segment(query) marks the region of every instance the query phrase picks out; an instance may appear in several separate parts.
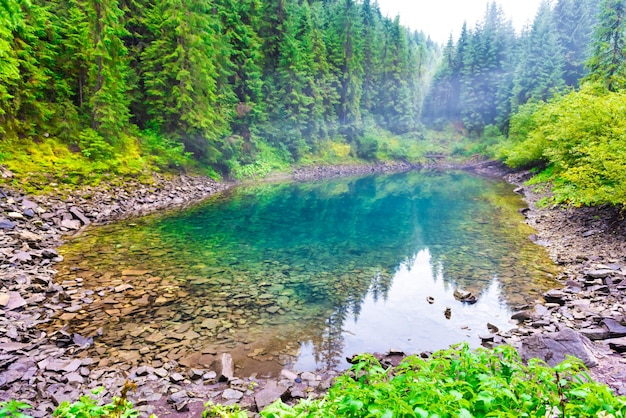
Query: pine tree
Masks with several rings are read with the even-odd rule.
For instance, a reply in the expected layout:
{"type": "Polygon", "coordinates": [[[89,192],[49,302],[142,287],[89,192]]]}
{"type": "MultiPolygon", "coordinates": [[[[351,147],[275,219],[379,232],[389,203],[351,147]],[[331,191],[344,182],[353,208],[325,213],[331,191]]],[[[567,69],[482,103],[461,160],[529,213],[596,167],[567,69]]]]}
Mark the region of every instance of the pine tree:
{"type": "MultiPolygon", "coordinates": [[[[219,83],[226,84],[224,71],[217,67],[217,62],[226,63],[225,47],[219,43],[220,39],[217,32],[219,26],[213,13],[213,9],[205,2],[198,0],[169,0],[161,2],[156,2],[147,13],[146,20],[147,27],[151,34],[152,41],[142,53],[142,73],[148,111],[152,124],[162,132],[178,138],[184,143],[187,150],[194,153],[198,158],[207,162],[219,162],[221,157],[218,141],[227,131],[227,123],[226,110],[221,107],[222,103],[219,90],[219,83]]],[[[234,97],[226,97],[225,103],[235,103],[234,97]]]]}
{"type": "Polygon", "coordinates": [[[229,58],[228,62],[222,63],[228,76],[229,88],[233,91],[237,101],[235,110],[231,125],[233,133],[240,135],[249,142],[251,134],[251,127],[264,113],[262,93],[262,61],[261,40],[257,32],[262,10],[262,2],[258,0],[219,0],[218,5],[218,13],[220,20],[220,30],[228,49],[226,54],[229,58]]]}
{"type": "Polygon", "coordinates": [[[341,131],[350,141],[354,141],[360,135],[362,128],[362,122],[360,108],[360,103],[362,92],[362,79],[363,75],[362,58],[362,25],[357,3],[353,0],[339,0],[332,11],[335,17],[331,23],[338,38],[341,46],[341,61],[338,66],[339,72],[338,76],[340,84],[338,109],[337,110],[341,131]]]}
{"type": "Polygon", "coordinates": [[[57,38],[56,29],[51,23],[51,16],[47,7],[34,3],[19,1],[6,1],[0,7],[0,138],[6,135],[25,137],[40,136],[50,129],[50,121],[58,112],[58,104],[65,103],[63,83],[58,83],[54,73],[54,64],[57,52],[57,38]]]}
{"type": "Polygon", "coordinates": [[[555,19],[560,42],[563,47],[565,63],[564,72],[564,79],[567,86],[577,86],[580,80],[585,74],[584,64],[590,58],[593,39],[593,28],[597,26],[598,4],[595,0],[559,0],[556,4],[554,10],[555,19]]]}
{"type": "Polygon", "coordinates": [[[523,37],[520,61],[516,69],[511,102],[513,111],[517,110],[519,106],[531,100],[535,101],[548,99],[565,88],[564,73],[565,62],[563,48],[560,43],[553,12],[548,1],[543,0],[533,22],[532,28],[523,37]]]}
{"type": "Polygon", "coordinates": [[[626,83],[626,8],[623,0],[603,0],[600,7],[599,22],[594,35],[595,44],[593,53],[587,64],[590,73],[586,79],[588,81],[598,81],[602,83],[611,91],[617,91],[623,88],[626,83]]]}

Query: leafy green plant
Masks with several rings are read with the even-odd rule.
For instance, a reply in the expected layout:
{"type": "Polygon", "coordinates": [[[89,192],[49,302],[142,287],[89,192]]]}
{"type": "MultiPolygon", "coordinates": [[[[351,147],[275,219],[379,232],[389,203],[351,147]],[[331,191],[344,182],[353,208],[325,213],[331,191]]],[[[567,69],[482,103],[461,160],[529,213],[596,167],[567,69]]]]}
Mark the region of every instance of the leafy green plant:
{"type": "Polygon", "coordinates": [[[70,418],[85,418],[96,417],[125,418],[132,418],[139,417],[139,412],[133,408],[132,404],[127,398],[127,393],[131,390],[136,390],[136,385],[132,382],[127,381],[122,388],[120,397],[114,396],[109,404],[99,405],[99,401],[95,397],[104,390],[101,388],[92,389],[92,395],[84,395],[78,401],[71,403],[67,401],[62,402],[53,413],[53,417],[70,418]]]}
{"type": "Polygon", "coordinates": [[[384,369],[372,355],[361,355],[349,372],[339,377],[323,401],[306,401],[291,407],[278,401],[261,412],[262,417],[320,417],[335,416],[358,417],[485,417],[489,416],[512,417],[576,416],[581,417],[611,416],[616,417],[626,416],[626,399],[614,396],[606,386],[593,382],[578,359],[570,358],[553,368],[538,360],[531,360],[526,366],[512,347],[502,346],[493,350],[479,349],[473,352],[466,344],[447,350],[442,350],[425,359],[418,356],[407,357],[396,369],[384,369]]]}
{"type": "Polygon", "coordinates": [[[247,412],[242,410],[238,405],[231,405],[227,406],[213,403],[214,402],[210,401],[204,404],[205,408],[202,414],[202,418],[248,418],[247,412]]]}
{"type": "Polygon", "coordinates": [[[0,417],[22,418],[32,418],[21,411],[32,408],[32,406],[26,402],[15,400],[10,400],[8,401],[0,402],[0,417]]]}

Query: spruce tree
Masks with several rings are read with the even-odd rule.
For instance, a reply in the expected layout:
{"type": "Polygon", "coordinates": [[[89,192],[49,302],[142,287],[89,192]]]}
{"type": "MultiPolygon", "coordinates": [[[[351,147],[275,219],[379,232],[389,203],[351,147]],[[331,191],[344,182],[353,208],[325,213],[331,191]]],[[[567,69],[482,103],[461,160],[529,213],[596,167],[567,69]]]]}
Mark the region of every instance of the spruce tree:
{"type": "Polygon", "coordinates": [[[599,22],[594,34],[595,43],[593,53],[587,64],[590,73],[585,80],[589,81],[598,81],[606,86],[608,90],[613,92],[623,89],[626,83],[626,8],[623,0],[603,0],[600,7],[599,22]]]}
{"type": "Polygon", "coordinates": [[[531,100],[536,101],[548,99],[565,88],[564,73],[565,64],[563,47],[561,45],[553,12],[548,1],[544,0],[541,4],[533,23],[532,28],[523,37],[520,61],[515,72],[514,84],[511,101],[513,112],[520,106],[531,100]]]}

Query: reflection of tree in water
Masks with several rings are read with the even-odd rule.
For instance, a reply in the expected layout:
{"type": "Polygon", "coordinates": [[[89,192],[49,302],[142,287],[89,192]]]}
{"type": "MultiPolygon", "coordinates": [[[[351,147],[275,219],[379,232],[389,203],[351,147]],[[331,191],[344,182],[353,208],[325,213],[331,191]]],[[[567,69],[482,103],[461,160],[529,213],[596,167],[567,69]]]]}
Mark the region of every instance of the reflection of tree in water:
{"type": "Polygon", "coordinates": [[[326,319],[325,324],[326,325],[322,336],[314,346],[314,355],[317,365],[323,365],[325,370],[336,370],[341,363],[344,345],[343,330],[343,324],[346,318],[348,310],[347,307],[340,307],[331,316],[326,319]]]}
{"type": "Polygon", "coordinates": [[[427,242],[437,242],[429,247],[432,258],[433,275],[441,274],[445,284],[451,288],[459,287],[472,292],[478,296],[489,289],[495,277],[499,278],[502,291],[501,295],[511,305],[519,304],[536,298],[535,289],[545,287],[536,285],[550,279],[550,263],[544,250],[530,242],[526,237],[531,233],[517,212],[520,207],[520,203],[516,196],[504,193],[498,193],[498,189],[489,189],[479,193],[474,200],[474,204],[459,216],[446,219],[447,228],[435,230],[424,228],[424,237],[427,242]]]}

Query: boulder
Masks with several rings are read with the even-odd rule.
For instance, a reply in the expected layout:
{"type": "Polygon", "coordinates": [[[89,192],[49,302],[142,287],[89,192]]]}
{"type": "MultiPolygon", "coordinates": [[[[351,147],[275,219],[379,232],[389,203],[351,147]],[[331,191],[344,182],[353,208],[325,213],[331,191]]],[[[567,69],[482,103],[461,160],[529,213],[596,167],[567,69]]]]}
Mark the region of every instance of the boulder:
{"type": "Polygon", "coordinates": [[[576,357],[583,361],[587,367],[595,367],[598,363],[591,349],[591,341],[586,337],[580,333],[568,328],[566,328],[557,333],[548,333],[531,336],[523,340],[520,352],[521,358],[526,361],[532,358],[538,358],[547,362],[550,366],[554,366],[565,360],[568,355],[576,357]]]}

